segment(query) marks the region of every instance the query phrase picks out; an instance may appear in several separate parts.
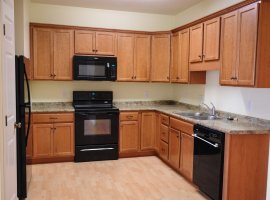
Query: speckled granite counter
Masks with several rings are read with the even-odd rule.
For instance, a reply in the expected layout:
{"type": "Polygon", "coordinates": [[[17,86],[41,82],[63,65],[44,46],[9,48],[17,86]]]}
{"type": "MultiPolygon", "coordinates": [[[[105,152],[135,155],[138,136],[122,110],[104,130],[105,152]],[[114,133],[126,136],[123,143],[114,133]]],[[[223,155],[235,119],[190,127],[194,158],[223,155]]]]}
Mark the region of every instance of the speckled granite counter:
{"type": "Polygon", "coordinates": [[[33,102],[32,105],[32,112],[65,112],[74,112],[74,107],[73,107],[71,102],[33,102]]]}
{"type": "MultiPolygon", "coordinates": [[[[266,120],[228,113],[222,112],[217,112],[222,119],[216,120],[197,120],[182,116],[174,113],[177,112],[196,112],[201,111],[199,107],[185,104],[177,103],[170,101],[155,101],[153,102],[116,102],[113,104],[121,110],[119,111],[144,111],[149,110],[158,111],[183,120],[196,124],[200,124],[204,126],[224,132],[232,134],[257,134],[270,133],[270,121],[266,120]],[[231,121],[227,120],[228,116],[234,117],[239,119],[236,121],[231,121]]],[[[75,112],[71,102],[66,103],[32,103],[32,112],[75,112]]]]}
{"type": "Polygon", "coordinates": [[[266,120],[239,115],[233,114],[232,113],[218,112],[221,119],[217,120],[197,120],[179,115],[174,112],[197,112],[201,111],[199,107],[185,104],[169,102],[166,103],[152,102],[145,103],[141,102],[131,103],[133,102],[127,103],[123,103],[119,102],[114,104],[122,111],[151,110],[158,111],[169,115],[195,124],[199,124],[213,129],[232,134],[259,134],[270,133],[270,121],[266,120]],[[226,119],[230,116],[239,119],[236,121],[230,121],[226,119]]]}

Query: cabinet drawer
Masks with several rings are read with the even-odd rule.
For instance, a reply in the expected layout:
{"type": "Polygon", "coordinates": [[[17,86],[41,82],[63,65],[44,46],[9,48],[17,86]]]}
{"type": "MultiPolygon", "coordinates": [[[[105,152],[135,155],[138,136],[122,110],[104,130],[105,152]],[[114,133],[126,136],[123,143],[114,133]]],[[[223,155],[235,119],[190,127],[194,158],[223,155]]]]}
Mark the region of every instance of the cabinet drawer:
{"type": "Polygon", "coordinates": [[[169,135],[169,128],[166,126],[162,124],[160,126],[160,139],[167,143],[168,143],[169,135]]]}
{"type": "Polygon", "coordinates": [[[160,117],[161,123],[165,125],[169,125],[169,117],[165,115],[161,114],[160,117]]]}
{"type": "Polygon", "coordinates": [[[123,112],[125,113],[120,113],[120,121],[131,121],[138,120],[138,112],[123,112]]]}
{"type": "Polygon", "coordinates": [[[160,148],[159,152],[161,157],[167,160],[168,160],[168,144],[161,140],[160,141],[160,148]]]}
{"type": "Polygon", "coordinates": [[[50,123],[67,122],[74,122],[74,114],[72,113],[48,113],[44,114],[33,114],[33,123],[50,123]]]}
{"type": "Polygon", "coordinates": [[[171,128],[178,130],[182,132],[188,133],[188,134],[192,135],[193,133],[193,124],[186,122],[184,122],[184,121],[173,118],[170,119],[170,124],[171,128]]]}

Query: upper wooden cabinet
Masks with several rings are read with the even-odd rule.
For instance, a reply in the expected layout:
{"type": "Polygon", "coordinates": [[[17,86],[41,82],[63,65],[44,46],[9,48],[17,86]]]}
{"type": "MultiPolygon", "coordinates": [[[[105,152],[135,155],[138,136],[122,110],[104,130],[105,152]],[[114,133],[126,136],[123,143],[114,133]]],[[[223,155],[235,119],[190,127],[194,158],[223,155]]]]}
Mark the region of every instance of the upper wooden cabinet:
{"type": "Polygon", "coordinates": [[[117,36],[117,57],[118,61],[117,78],[118,81],[137,81],[135,82],[144,81],[149,81],[150,69],[150,55],[151,35],[130,34],[120,33],[117,36]]]}
{"type": "Polygon", "coordinates": [[[32,36],[31,45],[31,49],[33,73],[33,79],[40,80],[72,80],[72,60],[74,52],[74,30],[62,29],[38,28],[33,27],[31,32],[32,36]]]}
{"type": "Polygon", "coordinates": [[[112,32],[99,32],[80,30],[76,30],[75,33],[75,53],[78,54],[87,54],[108,55],[115,55],[115,46],[116,34],[112,32]]]}
{"type": "Polygon", "coordinates": [[[117,34],[117,80],[120,81],[132,81],[134,78],[134,34],[128,34],[120,33],[122,34],[117,34]]]}
{"type": "Polygon", "coordinates": [[[190,28],[190,62],[199,62],[203,61],[203,24],[199,24],[195,26],[190,28]]]}
{"type": "Polygon", "coordinates": [[[156,82],[169,82],[170,80],[170,34],[163,34],[159,35],[153,35],[152,37],[152,41],[151,66],[151,81],[156,82]]]}
{"type": "Polygon", "coordinates": [[[190,60],[189,58],[190,64],[190,71],[194,71],[215,70],[220,68],[220,60],[219,62],[220,56],[220,17],[218,17],[197,25],[190,28],[190,60]]]}
{"type": "Polygon", "coordinates": [[[171,78],[171,82],[176,83],[183,83],[200,84],[204,84],[206,79],[206,74],[205,72],[189,71],[189,58],[190,34],[189,29],[185,29],[173,35],[172,40],[172,55],[171,78]]]}
{"type": "MultiPolygon", "coordinates": [[[[258,18],[258,5],[259,4],[255,3],[242,8],[234,12],[222,16],[222,40],[221,44],[222,58],[222,66],[220,76],[220,83],[224,85],[255,86],[255,76],[257,45],[258,18]]],[[[257,53],[263,53],[262,51],[257,53]]]]}

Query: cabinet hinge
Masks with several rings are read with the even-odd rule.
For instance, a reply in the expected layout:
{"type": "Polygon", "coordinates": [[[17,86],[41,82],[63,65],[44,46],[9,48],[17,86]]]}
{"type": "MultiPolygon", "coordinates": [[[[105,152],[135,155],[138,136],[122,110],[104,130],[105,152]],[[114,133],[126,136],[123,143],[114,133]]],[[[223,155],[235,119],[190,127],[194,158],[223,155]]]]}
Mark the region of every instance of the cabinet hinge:
{"type": "Polygon", "coordinates": [[[5,124],[6,128],[8,125],[8,118],[9,117],[5,116],[5,124]]]}
{"type": "Polygon", "coordinates": [[[6,27],[4,23],[3,25],[3,31],[4,37],[6,34],[6,27]]]}

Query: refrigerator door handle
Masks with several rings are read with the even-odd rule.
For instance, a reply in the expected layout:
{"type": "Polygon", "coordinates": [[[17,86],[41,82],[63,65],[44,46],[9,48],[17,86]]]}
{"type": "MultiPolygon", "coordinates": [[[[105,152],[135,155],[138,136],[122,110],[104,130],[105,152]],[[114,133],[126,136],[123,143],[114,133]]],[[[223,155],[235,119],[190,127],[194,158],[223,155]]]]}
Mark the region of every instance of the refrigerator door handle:
{"type": "Polygon", "coordinates": [[[29,102],[25,103],[25,107],[28,108],[29,108],[28,120],[28,124],[26,138],[26,147],[28,143],[29,132],[30,134],[31,118],[32,111],[31,108],[31,97],[29,83],[28,77],[26,71],[25,64],[24,66],[24,72],[26,81],[27,89],[28,101],[29,102]]]}

